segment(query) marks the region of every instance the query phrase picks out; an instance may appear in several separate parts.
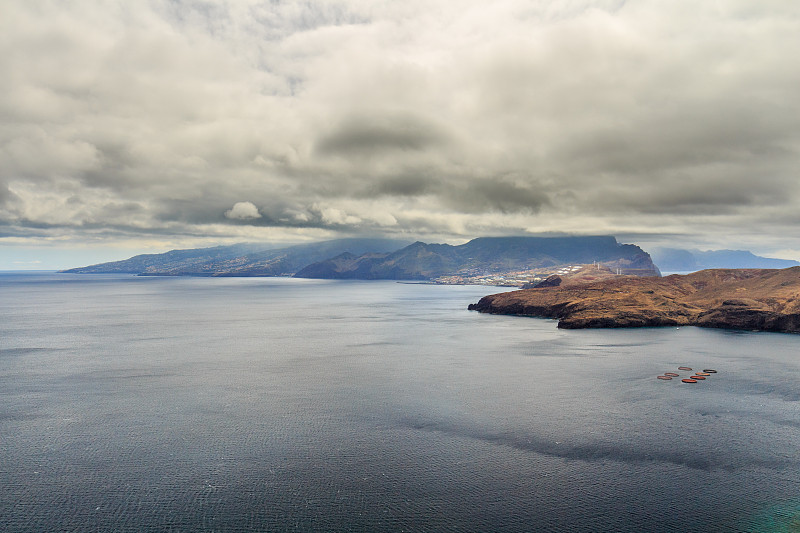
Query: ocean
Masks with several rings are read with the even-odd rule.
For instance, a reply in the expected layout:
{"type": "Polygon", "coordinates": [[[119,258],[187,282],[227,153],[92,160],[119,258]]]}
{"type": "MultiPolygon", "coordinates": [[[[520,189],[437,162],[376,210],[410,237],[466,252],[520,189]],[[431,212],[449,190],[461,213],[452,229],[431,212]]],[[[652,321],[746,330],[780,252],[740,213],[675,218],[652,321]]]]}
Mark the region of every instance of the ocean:
{"type": "Polygon", "coordinates": [[[8,272],[0,275],[0,530],[7,532],[117,531],[277,531],[720,532],[800,531],[800,335],[680,328],[558,331],[553,320],[487,315],[467,311],[467,305],[501,289],[493,287],[269,278],[179,278],[8,272]],[[685,365],[719,371],[697,384],[658,380],[656,376],[685,365]]]}

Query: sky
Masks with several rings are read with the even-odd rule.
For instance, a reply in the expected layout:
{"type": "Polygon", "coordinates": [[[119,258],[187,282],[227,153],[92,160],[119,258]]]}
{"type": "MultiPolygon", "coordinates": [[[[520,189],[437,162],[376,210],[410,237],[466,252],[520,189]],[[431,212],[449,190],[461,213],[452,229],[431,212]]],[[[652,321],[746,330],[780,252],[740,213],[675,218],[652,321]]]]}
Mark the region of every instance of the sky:
{"type": "Polygon", "coordinates": [[[121,0],[93,1],[4,0],[0,4],[0,269],[67,268],[146,253],[240,242],[295,243],[363,235],[459,244],[477,236],[549,234],[609,234],[646,248],[747,249],[766,256],[800,260],[800,3],[788,0],[631,1],[617,0],[372,0],[258,1],[121,0]]]}

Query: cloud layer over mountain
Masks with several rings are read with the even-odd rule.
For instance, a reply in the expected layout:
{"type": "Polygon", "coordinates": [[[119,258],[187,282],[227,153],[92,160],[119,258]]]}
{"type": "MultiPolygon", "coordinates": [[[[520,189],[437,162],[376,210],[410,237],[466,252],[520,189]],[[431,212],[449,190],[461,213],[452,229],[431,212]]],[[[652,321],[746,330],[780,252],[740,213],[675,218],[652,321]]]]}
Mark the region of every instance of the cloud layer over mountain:
{"type": "Polygon", "coordinates": [[[615,234],[638,243],[681,241],[681,246],[741,248],[799,258],[800,142],[800,63],[793,55],[800,47],[800,3],[736,0],[716,2],[468,0],[424,1],[239,1],[59,2],[10,0],[0,10],[0,240],[10,243],[198,243],[237,240],[299,240],[361,234],[380,234],[456,241],[477,236],[550,231],[615,234]]]}

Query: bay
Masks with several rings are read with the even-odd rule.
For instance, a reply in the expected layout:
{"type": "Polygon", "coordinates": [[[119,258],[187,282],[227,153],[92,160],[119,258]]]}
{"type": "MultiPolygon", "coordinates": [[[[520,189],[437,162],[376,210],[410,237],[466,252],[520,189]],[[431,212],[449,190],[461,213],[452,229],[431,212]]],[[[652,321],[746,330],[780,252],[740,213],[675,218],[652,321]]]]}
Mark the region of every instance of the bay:
{"type": "Polygon", "coordinates": [[[800,336],[683,328],[561,331],[551,320],[483,315],[465,310],[468,304],[498,289],[491,287],[261,278],[161,278],[41,273],[0,273],[0,530],[14,531],[798,531],[800,505],[800,336]],[[703,382],[691,385],[654,378],[681,365],[719,370],[703,382]]]}

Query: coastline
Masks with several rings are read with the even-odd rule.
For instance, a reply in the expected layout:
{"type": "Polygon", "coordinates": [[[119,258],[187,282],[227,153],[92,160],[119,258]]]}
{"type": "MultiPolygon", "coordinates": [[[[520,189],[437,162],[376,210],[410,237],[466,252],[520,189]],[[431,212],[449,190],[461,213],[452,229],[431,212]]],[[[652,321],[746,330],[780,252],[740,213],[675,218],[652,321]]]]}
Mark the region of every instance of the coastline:
{"type": "Polygon", "coordinates": [[[794,333],[800,333],[800,266],[786,269],[712,269],[685,275],[672,275],[661,278],[646,278],[626,277],[593,282],[527,289],[485,296],[467,309],[486,313],[516,315],[557,319],[559,329],[689,326],[794,333]]]}

